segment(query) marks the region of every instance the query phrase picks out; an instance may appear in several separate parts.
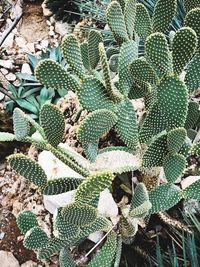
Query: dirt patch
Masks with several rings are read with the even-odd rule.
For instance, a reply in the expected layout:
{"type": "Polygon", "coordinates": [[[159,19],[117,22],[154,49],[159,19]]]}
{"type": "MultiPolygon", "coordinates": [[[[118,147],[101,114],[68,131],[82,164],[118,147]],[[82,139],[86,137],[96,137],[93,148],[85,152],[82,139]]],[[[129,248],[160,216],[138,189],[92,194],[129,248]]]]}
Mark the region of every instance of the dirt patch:
{"type": "Polygon", "coordinates": [[[19,25],[18,30],[21,36],[23,37],[30,43],[37,41],[44,38],[48,36],[48,26],[47,26],[45,18],[44,18],[42,9],[41,5],[42,1],[37,1],[33,3],[24,4],[23,11],[23,16],[20,24],[19,25]]]}

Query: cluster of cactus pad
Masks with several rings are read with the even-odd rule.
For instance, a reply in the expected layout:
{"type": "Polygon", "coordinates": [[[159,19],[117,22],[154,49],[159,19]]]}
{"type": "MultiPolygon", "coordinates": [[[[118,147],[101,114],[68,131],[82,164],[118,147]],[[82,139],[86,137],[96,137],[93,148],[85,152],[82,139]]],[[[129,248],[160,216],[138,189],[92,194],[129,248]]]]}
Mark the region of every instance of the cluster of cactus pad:
{"type": "Polygon", "coordinates": [[[172,41],[167,34],[171,22],[176,12],[177,0],[157,0],[152,18],[144,5],[135,0],[111,1],[107,9],[107,22],[117,43],[112,47],[105,48],[102,35],[99,31],[93,29],[89,32],[88,40],[80,44],[73,34],[67,35],[62,42],[62,52],[67,64],[66,69],[52,60],[41,60],[36,69],[36,76],[39,82],[48,87],[59,89],[65,88],[75,91],[82,108],[87,111],[87,115],[80,125],[77,134],[78,139],[82,144],[87,160],[59,146],[64,136],[65,124],[64,116],[57,107],[50,104],[44,104],[40,113],[40,123],[37,123],[19,109],[15,109],[13,116],[14,126],[14,134],[6,133],[0,133],[0,141],[11,141],[16,140],[31,143],[41,149],[51,151],[55,156],[82,176],[84,178],[63,177],[48,181],[46,174],[38,163],[21,154],[13,154],[7,159],[13,169],[28,180],[36,185],[43,195],[55,195],[76,189],[74,202],[58,209],[53,219],[53,238],[48,237],[44,230],[40,227],[34,214],[28,211],[21,212],[17,218],[18,225],[24,235],[24,246],[38,251],[38,257],[43,260],[60,251],[60,266],[76,266],[74,261],[70,254],[70,246],[78,244],[91,233],[98,231],[103,231],[108,233],[105,244],[87,265],[91,267],[100,266],[108,267],[119,266],[122,243],[130,243],[138,228],[138,219],[145,218],[149,215],[167,210],[183,199],[191,198],[200,200],[200,184],[199,180],[182,191],[175,183],[182,175],[186,167],[188,155],[200,155],[200,144],[192,144],[200,124],[199,104],[190,100],[192,95],[200,85],[200,53],[199,49],[200,35],[200,9],[198,1],[184,1],[187,12],[185,19],[184,26],[175,33],[172,41]],[[131,202],[127,205],[121,205],[117,224],[113,225],[109,219],[98,214],[97,206],[100,194],[106,188],[111,189],[112,183],[116,175],[133,170],[139,170],[144,178],[132,191],[131,202]],[[106,135],[112,129],[117,133],[124,146],[99,150],[99,141],[101,137],[106,135]],[[97,163],[99,158],[104,154],[108,157],[114,154],[120,156],[121,166],[115,166],[115,158],[113,164],[99,167],[97,163]],[[138,122],[133,103],[133,99],[144,98],[145,110],[142,118],[138,122]],[[37,139],[30,136],[30,126],[34,127],[40,133],[41,138],[37,139]],[[142,41],[145,45],[145,54],[141,57],[139,53],[139,47],[142,41]],[[162,167],[167,181],[160,183],[159,174],[162,167]],[[140,157],[140,162],[135,167],[132,155],[140,157]],[[154,187],[150,187],[153,178],[154,187]]]}

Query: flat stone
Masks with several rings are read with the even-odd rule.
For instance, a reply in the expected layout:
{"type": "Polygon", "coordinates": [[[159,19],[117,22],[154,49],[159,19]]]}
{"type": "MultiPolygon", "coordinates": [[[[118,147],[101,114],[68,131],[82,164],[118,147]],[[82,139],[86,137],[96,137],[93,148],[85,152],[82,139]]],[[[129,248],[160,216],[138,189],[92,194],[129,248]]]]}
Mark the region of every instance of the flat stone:
{"type": "Polygon", "coordinates": [[[47,40],[42,40],[41,42],[41,46],[43,49],[48,47],[49,43],[49,41],[47,40]]]}
{"type": "Polygon", "coordinates": [[[2,47],[10,48],[13,47],[14,41],[14,34],[12,31],[6,38],[2,45],[2,47]]]}
{"type": "Polygon", "coordinates": [[[9,252],[1,250],[0,252],[1,266],[4,267],[20,267],[18,260],[15,258],[11,252],[9,252]]]}
{"type": "Polygon", "coordinates": [[[7,69],[3,68],[0,69],[0,70],[3,75],[7,75],[9,73],[7,69]]]}
{"type": "Polygon", "coordinates": [[[105,189],[104,191],[100,193],[100,196],[98,206],[97,208],[100,215],[111,218],[114,217],[116,217],[118,214],[118,208],[116,203],[113,198],[111,192],[110,194],[109,189],[105,189]]]}
{"type": "Polygon", "coordinates": [[[26,48],[27,41],[22,37],[18,36],[20,37],[15,37],[15,39],[16,45],[20,48],[24,48],[22,49],[26,48]]]}
{"type": "Polygon", "coordinates": [[[199,180],[200,180],[200,176],[188,176],[188,177],[181,181],[181,185],[182,189],[185,189],[186,188],[195,182],[199,180]]]}
{"type": "Polygon", "coordinates": [[[66,35],[68,33],[69,29],[68,23],[65,23],[58,21],[55,23],[55,32],[61,35],[62,36],[66,35]]]}
{"type": "Polygon", "coordinates": [[[28,52],[35,53],[35,44],[33,43],[27,43],[26,46],[28,52]]]}
{"type": "Polygon", "coordinates": [[[0,101],[4,99],[5,95],[1,92],[0,93],[0,101]]]}
{"type": "MultiPolygon", "coordinates": [[[[1,66],[5,69],[13,69],[14,65],[13,66],[14,61],[9,59],[7,60],[1,60],[0,58],[0,66],[1,66]]],[[[1,71],[5,76],[7,74],[5,74],[1,71]]]]}
{"type": "Polygon", "coordinates": [[[30,260],[26,262],[21,265],[21,267],[37,267],[38,266],[37,263],[31,260],[30,260]]]}
{"type": "Polygon", "coordinates": [[[10,81],[15,81],[16,79],[16,75],[12,73],[10,73],[6,75],[7,80],[10,81]]]}
{"type": "Polygon", "coordinates": [[[22,65],[21,72],[22,73],[32,74],[32,71],[29,64],[28,63],[25,63],[22,65]]]}

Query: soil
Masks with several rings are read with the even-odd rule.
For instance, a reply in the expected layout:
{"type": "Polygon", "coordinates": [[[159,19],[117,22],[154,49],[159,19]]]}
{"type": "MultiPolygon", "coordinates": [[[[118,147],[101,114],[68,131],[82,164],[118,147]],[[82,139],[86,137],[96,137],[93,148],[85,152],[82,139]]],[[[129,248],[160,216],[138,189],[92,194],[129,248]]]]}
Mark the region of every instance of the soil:
{"type": "Polygon", "coordinates": [[[48,27],[45,20],[43,16],[43,13],[41,5],[42,1],[34,1],[36,2],[24,4],[23,11],[23,16],[21,21],[18,27],[18,30],[22,37],[23,37],[30,43],[44,38],[48,36],[48,27]]]}

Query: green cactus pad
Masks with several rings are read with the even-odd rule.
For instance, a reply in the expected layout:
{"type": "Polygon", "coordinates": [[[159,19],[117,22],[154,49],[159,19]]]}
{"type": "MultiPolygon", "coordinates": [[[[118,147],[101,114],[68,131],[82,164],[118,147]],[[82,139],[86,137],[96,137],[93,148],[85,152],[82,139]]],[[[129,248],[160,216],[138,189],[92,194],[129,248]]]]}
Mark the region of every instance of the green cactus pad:
{"type": "Polygon", "coordinates": [[[42,189],[47,186],[47,177],[44,171],[41,167],[37,162],[33,160],[28,157],[21,154],[15,154],[8,157],[8,162],[9,162],[11,167],[18,173],[23,176],[28,180],[33,183],[37,186],[42,189]]]}
{"type": "Polygon", "coordinates": [[[110,97],[110,99],[114,101],[115,102],[119,102],[121,101],[123,97],[119,91],[115,88],[112,82],[111,77],[109,66],[107,58],[105,49],[103,43],[100,43],[99,46],[100,60],[102,68],[104,81],[107,92],[110,97]]]}
{"type": "Polygon", "coordinates": [[[135,15],[136,17],[136,0],[127,0],[126,3],[124,11],[124,18],[125,22],[128,35],[131,41],[133,39],[134,35],[135,15]]]}
{"type": "Polygon", "coordinates": [[[83,204],[71,203],[73,204],[69,204],[64,207],[63,208],[61,212],[62,216],[65,221],[74,225],[83,227],[89,225],[94,222],[94,221],[97,217],[97,212],[95,208],[86,204],[82,205],[83,204]]]}
{"type": "Polygon", "coordinates": [[[180,75],[186,65],[192,58],[194,54],[197,47],[197,37],[195,31],[188,27],[184,27],[177,31],[173,39],[172,48],[173,65],[174,73],[180,75]]]}
{"type": "Polygon", "coordinates": [[[168,154],[164,160],[163,167],[164,167],[164,171],[166,178],[169,183],[175,183],[178,178],[180,177],[186,166],[186,160],[184,156],[179,154],[168,154]]]}
{"type": "Polygon", "coordinates": [[[75,189],[81,184],[83,180],[78,178],[62,177],[64,178],[58,178],[51,180],[49,180],[46,186],[43,191],[43,194],[46,195],[55,195],[64,193],[75,189]]]}
{"type": "Polygon", "coordinates": [[[29,132],[30,129],[28,120],[27,120],[25,115],[23,111],[18,108],[15,108],[13,114],[13,119],[14,133],[16,137],[17,141],[21,141],[22,140],[26,137],[28,136],[29,132]]]}
{"type": "Polygon", "coordinates": [[[24,247],[28,249],[40,249],[44,247],[45,247],[49,240],[49,239],[47,235],[40,227],[37,226],[32,228],[27,232],[26,232],[23,243],[24,247]]]}
{"type": "Polygon", "coordinates": [[[135,30],[139,36],[145,39],[150,35],[152,30],[151,19],[147,9],[146,8],[143,4],[139,3],[137,4],[136,5],[136,11],[135,26],[135,30]]]}
{"type": "Polygon", "coordinates": [[[115,72],[119,71],[118,70],[119,56],[119,54],[115,54],[111,56],[109,60],[109,65],[110,71],[115,72]]]}
{"type": "Polygon", "coordinates": [[[114,267],[119,267],[121,259],[122,251],[122,236],[119,234],[117,238],[117,246],[115,258],[114,265],[114,267]]]}
{"type": "Polygon", "coordinates": [[[125,218],[124,216],[120,216],[119,225],[120,234],[124,237],[129,237],[133,236],[137,233],[138,227],[137,223],[133,224],[130,218],[125,218]]]}
{"type": "Polygon", "coordinates": [[[133,81],[132,85],[129,92],[128,97],[130,99],[136,99],[144,97],[151,92],[152,88],[150,84],[143,82],[133,81]]]}
{"type": "Polygon", "coordinates": [[[116,251],[117,245],[117,234],[113,232],[111,232],[108,236],[106,241],[102,248],[100,249],[89,263],[87,266],[90,267],[97,267],[101,266],[108,267],[112,267],[116,251]]]}
{"type": "Polygon", "coordinates": [[[198,120],[200,116],[199,104],[196,102],[193,101],[189,102],[188,108],[188,112],[185,124],[185,129],[191,129],[194,125],[195,127],[195,125],[198,120]]]}
{"type": "Polygon", "coordinates": [[[199,21],[200,13],[200,7],[196,7],[198,8],[193,9],[189,12],[187,14],[185,18],[184,25],[191,28],[196,32],[198,39],[198,47],[200,47],[200,19],[199,21]]]}
{"type": "Polygon", "coordinates": [[[10,142],[16,140],[16,136],[13,134],[6,132],[0,132],[0,142],[10,142]]]}
{"type": "Polygon", "coordinates": [[[35,214],[30,211],[23,211],[21,212],[20,212],[16,219],[17,224],[20,230],[23,234],[27,234],[25,233],[28,232],[31,228],[36,227],[38,226],[38,222],[35,214]]]}
{"type": "Polygon", "coordinates": [[[44,59],[46,60],[41,60],[38,64],[35,70],[35,74],[37,79],[40,83],[45,85],[47,87],[53,88],[58,90],[59,89],[75,90],[75,91],[79,88],[79,84],[78,83],[73,76],[66,72],[66,71],[61,65],[54,61],[50,59],[44,59]]]}
{"type": "Polygon", "coordinates": [[[156,3],[153,14],[153,19],[152,17],[153,23],[153,32],[165,32],[169,29],[170,23],[171,23],[173,18],[176,14],[177,2],[177,0],[167,0],[169,1],[163,0],[157,0],[156,3]]]}
{"type": "Polygon", "coordinates": [[[58,252],[64,247],[65,247],[69,246],[69,242],[65,240],[62,240],[57,238],[53,238],[52,240],[51,238],[44,248],[40,249],[38,253],[38,259],[46,259],[53,255],[53,254],[58,252]]]}
{"type": "Polygon", "coordinates": [[[187,14],[191,9],[197,8],[195,7],[200,7],[200,1],[198,0],[184,0],[184,7],[187,14]]]}
{"type": "Polygon", "coordinates": [[[152,207],[150,211],[151,214],[165,211],[169,209],[175,205],[182,199],[183,195],[183,194],[179,187],[169,184],[163,184],[150,191],[149,194],[149,199],[152,205],[152,207]]]}
{"type": "Polygon", "coordinates": [[[192,146],[191,141],[191,140],[187,137],[183,145],[179,151],[179,155],[180,154],[187,158],[190,154],[191,146],[192,146]]]}
{"type": "Polygon", "coordinates": [[[94,143],[90,143],[84,144],[83,145],[84,152],[87,158],[88,159],[92,162],[94,162],[95,161],[98,154],[98,142],[94,143]]]}
{"type": "Polygon", "coordinates": [[[99,51],[99,43],[104,41],[103,40],[101,33],[98,31],[93,29],[91,30],[90,30],[88,38],[88,52],[89,60],[91,68],[91,69],[95,69],[96,68],[100,58],[99,51]]]}
{"type": "Polygon", "coordinates": [[[59,255],[59,266],[62,267],[76,267],[76,264],[71,255],[68,249],[64,248],[62,248],[59,255]]]}
{"type": "Polygon", "coordinates": [[[163,160],[166,156],[168,152],[167,142],[167,138],[166,134],[162,134],[162,135],[158,137],[153,141],[145,152],[142,159],[143,165],[143,166],[148,168],[153,167],[158,167],[163,165],[163,160]]]}
{"type": "Polygon", "coordinates": [[[132,40],[122,44],[122,45],[120,49],[119,59],[118,66],[119,80],[122,85],[123,93],[126,97],[128,93],[131,85],[132,85],[132,77],[128,69],[129,64],[135,59],[138,57],[138,46],[136,42],[132,40]]]}
{"type": "Polygon", "coordinates": [[[110,187],[114,178],[114,176],[112,173],[112,172],[105,171],[103,172],[98,172],[92,175],[91,175],[83,181],[83,182],[78,188],[76,192],[75,201],[80,203],[81,204],[88,204],[93,200],[97,198],[103,190],[110,187]]]}
{"type": "Polygon", "coordinates": [[[148,201],[144,201],[141,205],[137,207],[132,209],[129,213],[129,216],[133,218],[143,218],[147,216],[149,211],[150,210],[152,206],[151,202],[147,200],[148,201]]]}
{"type": "Polygon", "coordinates": [[[167,137],[167,143],[168,149],[171,153],[175,153],[179,151],[184,143],[186,139],[187,134],[186,130],[182,127],[178,128],[175,128],[168,132],[167,137]]]}
{"type": "Polygon", "coordinates": [[[160,78],[164,75],[169,74],[172,69],[172,64],[170,56],[170,53],[166,37],[163,33],[152,33],[147,39],[145,45],[145,56],[148,62],[153,66],[157,73],[160,78]]]}
{"type": "Polygon", "coordinates": [[[116,40],[116,41],[120,43],[124,41],[128,41],[129,39],[128,34],[126,30],[126,25],[125,23],[123,14],[122,9],[120,5],[117,1],[112,1],[108,6],[106,14],[107,22],[110,28],[113,33],[116,40]]]}
{"type": "Polygon", "coordinates": [[[54,228],[54,236],[63,240],[67,240],[78,236],[80,233],[80,228],[77,226],[69,223],[65,221],[64,220],[61,214],[62,207],[57,210],[57,214],[54,220],[53,226],[54,228]]]}
{"type": "Polygon", "coordinates": [[[99,109],[105,109],[114,110],[114,104],[112,100],[110,99],[106,89],[104,86],[98,79],[94,78],[86,78],[82,84],[80,88],[80,91],[78,91],[78,97],[81,104],[83,108],[89,111],[93,111],[99,109]]]}
{"type": "Polygon", "coordinates": [[[88,49],[88,42],[84,41],[86,42],[81,43],[80,48],[82,60],[83,64],[85,68],[85,69],[90,70],[91,68],[89,60],[88,49]]]}
{"type": "Polygon", "coordinates": [[[81,53],[80,49],[79,44],[76,38],[73,34],[68,34],[63,40],[61,45],[62,49],[63,55],[66,61],[69,65],[80,78],[83,78],[84,76],[84,68],[82,60],[81,53]]]}
{"type": "Polygon", "coordinates": [[[189,64],[187,70],[185,78],[185,82],[190,93],[196,90],[200,87],[200,52],[196,53],[192,60],[189,64]]]}
{"type": "Polygon", "coordinates": [[[139,183],[135,188],[132,199],[131,200],[130,207],[130,211],[135,208],[139,206],[144,203],[144,202],[149,200],[148,192],[145,185],[143,184],[145,183],[139,183]]]}
{"type": "Polygon", "coordinates": [[[57,147],[60,142],[62,142],[63,136],[64,136],[65,126],[65,120],[63,115],[61,111],[55,106],[51,104],[44,104],[40,112],[40,123],[44,130],[44,131],[46,138],[51,145],[55,147],[57,147]]]}
{"type": "Polygon", "coordinates": [[[151,66],[146,60],[146,59],[142,57],[133,61],[130,65],[130,71],[133,77],[136,81],[141,82],[149,83],[154,85],[158,82],[158,78],[155,71],[151,66]]]}
{"type": "Polygon", "coordinates": [[[138,142],[138,131],[137,127],[136,116],[133,105],[132,104],[129,100],[128,100],[121,102],[118,106],[118,115],[117,122],[115,126],[115,128],[120,137],[125,144],[130,148],[134,148],[137,146],[138,142]]]}
{"type": "Polygon", "coordinates": [[[79,128],[78,133],[78,138],[80,142],[85,143],[90,143],[98,141],[100,137],[104,134],[105,134],[113,127],[117,120],[116,116],[112,111],[104,109],[103,109],[92,112],[88,115],[82,122],[79,128]]]}
{"type": "Polygon", "coordinates": [[[183,190],[184,198],[190,198],[195,199],[199,201],[200,201],[200,180],[197,180],[197,181],[193,183],[183,190]]]}
{"type": "Polygon", "coordinates": [[[194,144],[191,148],[190,153],[191,155],[195,155],[199,156],[200,154],[200,143],[196,143],[198,144],[194,144]]]}

